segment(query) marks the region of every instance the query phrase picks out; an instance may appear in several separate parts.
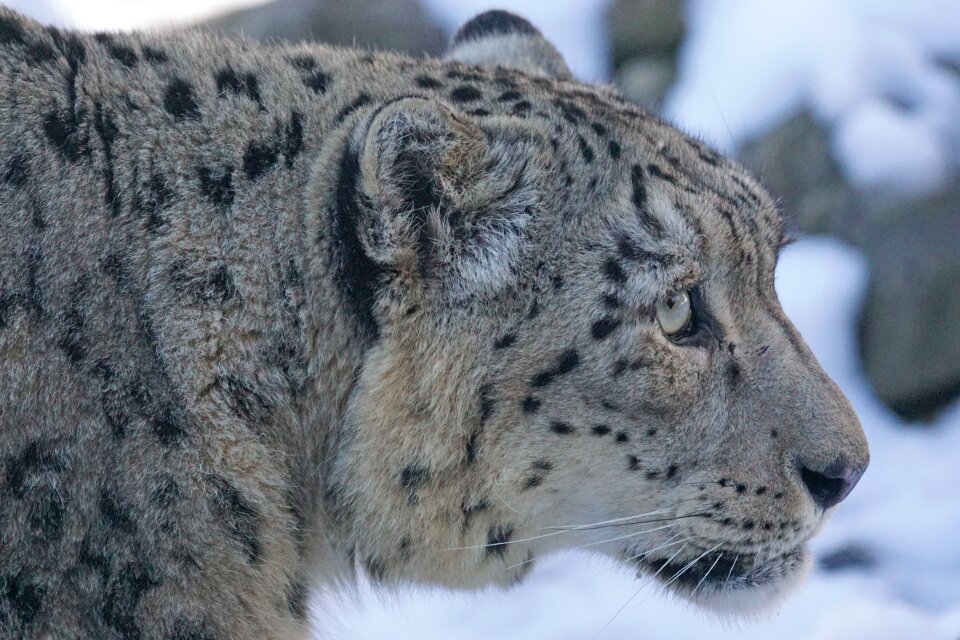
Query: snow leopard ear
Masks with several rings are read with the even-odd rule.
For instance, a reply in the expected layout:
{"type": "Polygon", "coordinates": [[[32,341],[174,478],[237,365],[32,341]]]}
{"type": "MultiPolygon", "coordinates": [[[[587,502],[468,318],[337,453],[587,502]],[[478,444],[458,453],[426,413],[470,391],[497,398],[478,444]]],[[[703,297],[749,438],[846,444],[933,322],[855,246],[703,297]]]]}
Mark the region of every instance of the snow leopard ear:
{"type": "Polygon", "coordinates": [[[492,10],[480,14],[463,25],[453,37],[446,59],[479,66],[513,68],[524,72],[566,80],[571,79],[572,75],[566,63],[558,52],[529,21],[514,14],[500,10],[492,10]]]}
{"type": "Polygon", "coordinates": [[[475,294],[501,287],[518,254],[524,227],[536,200],[535,188],[527,171],[532,143],[516,136],[504,141],[495,128],[483,129],[471,119],[440,102],[408,96],[389,104],[359,126],[351,143],[355,169],[344,167],[344,175],[355,175],[352,192],[337,193],[338,209],[348,211],[344,222],[364,255],[344,262],[349,270],[363,264],[380,273],[377,279],[426,290],[441,282],[445,291],[475,294]]]}

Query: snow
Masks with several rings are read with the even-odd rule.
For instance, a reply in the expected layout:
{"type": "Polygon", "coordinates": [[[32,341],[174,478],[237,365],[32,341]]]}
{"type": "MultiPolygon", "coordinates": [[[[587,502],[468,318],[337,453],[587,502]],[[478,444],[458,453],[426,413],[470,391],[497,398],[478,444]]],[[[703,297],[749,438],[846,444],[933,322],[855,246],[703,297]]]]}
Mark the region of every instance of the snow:
{"type": "MultiPolygon", "coordinates": [[[[314,637],[358,640],[521,639],[528,640],[769,640],[956,640],[960,635],[960,466],[960,403],[928,425],[905,425],[881,406],[872,395],[857,364],[854,343],[855,312],[867,284],[864,261],[850,249],[829,240],[804,239],[785,250],[776,280],[783,305],[825,368],[850,399],[862,421],[871,446],[872,464],[858,487],[812,544],[819,557],[853,543],[876,558],[876,566],[828,573],[817,569],[779,611],[766,618],[740,622],[720,621],[664,594],[607,561],[581,553],[566,553],[543,560],[524,584],[507,591],[453,594],[431,589],[413,589],[384,594],[362,584],[358,596],[316,597],[312,603],[315,620],[324,620],[314,637]]],[[[673,120],[729,150],[805,106],[833,130],[835,150],[849,176],[863,185],[889,184],[907,190],[930,189],[957,172],[960,155],[960,92],[957,79],[930,61],[934,56],[960,60],[960,2],[951,0],[809,0],[788,3],[765,0],[695,0],[690,3],[690,38],[683,48],[680,81],[667,107],[673,120]]],[[[166,0],[162,3],[124,0],[3,0],[6,4],[47,21],[93,29],[163,26],[261,0],[166,0]]],[[[579,77],[591,80],[607,78],[600,0],[511,0],[493,4],[528,15],[558,45],[579,77]]],[[[430,9],[449,29],[490,4],[476,0],[429,0],[430,9]]]]}
{"type": "Polygon", "coordinates": [[[932,190],[960,168],[960,84],[956,75],[938,62],[960,59],[960,3],[944,0],[806,0],[802,2],[770,2],[766,0],[692,0],[688,14],[691,37],[682,51],[679,81],[669,99],[666,111],[673,120],[729,152],[803,108],[811,109],[828,129],[836,128],[834,152],[849,180],[867,189],[880,185],[910,193],[932,190]]]}

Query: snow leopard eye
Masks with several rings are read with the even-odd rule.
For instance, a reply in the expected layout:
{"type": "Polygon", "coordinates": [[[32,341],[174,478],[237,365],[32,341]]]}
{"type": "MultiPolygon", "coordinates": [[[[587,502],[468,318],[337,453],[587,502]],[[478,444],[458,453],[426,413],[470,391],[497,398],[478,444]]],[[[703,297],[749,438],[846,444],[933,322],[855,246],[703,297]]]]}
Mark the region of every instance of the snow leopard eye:
{"type": "Polygon", "coordinates": [[[682,334],[690,323],[692,316],[691,300],[688,289],[674,292],[670,292],[663,296],[657,304],[656,309],[657,320],[665,334],[669,337],[676,337],[682,334]]]}

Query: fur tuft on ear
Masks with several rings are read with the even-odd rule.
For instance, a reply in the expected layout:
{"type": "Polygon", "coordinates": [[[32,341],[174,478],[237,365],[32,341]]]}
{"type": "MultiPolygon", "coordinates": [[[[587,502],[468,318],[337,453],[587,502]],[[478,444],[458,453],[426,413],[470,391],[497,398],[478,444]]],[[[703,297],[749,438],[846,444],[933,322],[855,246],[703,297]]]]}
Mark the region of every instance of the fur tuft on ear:
{"type": "Polygon", "coordinates": [[[345,157],[357,168],[344,173],[356,176],[352,183],[342,181],[337,190],[337,229],[341,247],[357,247],[353,254],[341,258],[341,269],[350,281],[350,290],[363,292],[366,307],[384,282],[421,292],[439,287],[455,298],[490,293],[505,285],[524,245],[524,229],[538,201],[530,164],[532,138],[499,132],[495,123],[486,130],[439,102],[411,97],[395,101],[359,124],[348,144],[345,157]],[[360,271],[354,265],[368,265],[360,271]]]}
{"type": "Polygon", "coordinates": [[[472,65],[494,67],[499,66],[517,69],[528,73],[566,80],[573,76],[560,54],[528,20],[511,13],[500,10],[492,10],[478,15],[463,25],[452,38],[450,50],[444,58],[472,65]]]}

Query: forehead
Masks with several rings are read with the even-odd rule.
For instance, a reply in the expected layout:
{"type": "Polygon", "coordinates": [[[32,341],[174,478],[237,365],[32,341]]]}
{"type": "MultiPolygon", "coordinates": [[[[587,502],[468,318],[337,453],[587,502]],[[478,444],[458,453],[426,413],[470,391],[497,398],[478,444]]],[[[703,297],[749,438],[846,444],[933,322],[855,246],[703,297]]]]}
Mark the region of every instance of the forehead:
{"type": "Polygon", "coordinates": [[[575,227],[573,235],[602,242],[605,236],[615,245],[621,257],[628,260],[643,253],[644,259],[668,264],[680,261],[721,261],[729,268],[750,271],[771,271],[784,240],[785,225],[773,199],[745,169],[686,134],[605,90],[581,89],[563,91],[552,100],[561,117],[549,127],[550,143],[564,179],[560,197],[573,210],[567,217],[575,227]]]}

